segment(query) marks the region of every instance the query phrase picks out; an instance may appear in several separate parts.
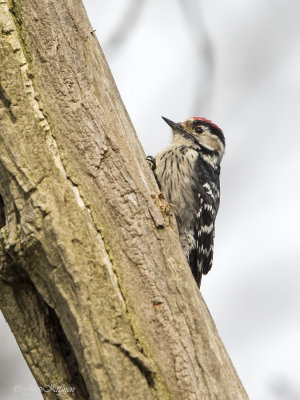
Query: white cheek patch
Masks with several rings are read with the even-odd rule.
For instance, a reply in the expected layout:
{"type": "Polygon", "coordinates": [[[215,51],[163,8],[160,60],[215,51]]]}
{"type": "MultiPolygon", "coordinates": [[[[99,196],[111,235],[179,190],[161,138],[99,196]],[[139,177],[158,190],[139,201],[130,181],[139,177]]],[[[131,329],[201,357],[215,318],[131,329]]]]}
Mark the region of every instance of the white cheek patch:
{"type": "Polygon", "coordinates": [[[211,134],[206,132],[201,135],[200,136],[199,140],[202,145],[203,145],[208,149],[212,151],[216,151],[222,156],[224,152],[224,146],[220,139],[215,135],[213,135],[211,134]]]}
{"type": "Polygon", "coordinates": [[[200,140],[200,142],[203,146],[204,144],[204,147],[208,149],[208,150],[215,151],[215,148],[211,146],[208,142],[209,141],[204,140],[200,140]]]}
{"type": "Polygon", "coordinates": [[[217,137],[208,133],[204,132],[204,133],[200,135],[200,140],[201,144],[206,145],[204,146],[210,150],[215,151],[217,150],[218,151],[220,147],[219,145],[219,141],[217,137]]]}

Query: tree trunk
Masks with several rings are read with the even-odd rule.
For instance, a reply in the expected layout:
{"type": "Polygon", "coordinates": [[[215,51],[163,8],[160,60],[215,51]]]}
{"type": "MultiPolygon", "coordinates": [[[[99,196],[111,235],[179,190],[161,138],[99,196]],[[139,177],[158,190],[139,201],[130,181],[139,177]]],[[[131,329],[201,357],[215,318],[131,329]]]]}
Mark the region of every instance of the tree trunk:
{"type": "Polygon", "coordinates": [[[248,399],[220,339],[181,250],[174,218],[167,209],[160,207],[157,187],[138,140],[80,0],[0,0],[0,194],[0,254],[1,258],[0,301],[1,309],[39,386],[45,387],[45,399],[58,398],[53,390],[59,386],[74,387],[74,394],[58,389],[59,399],[208,399],[248,399]]]}

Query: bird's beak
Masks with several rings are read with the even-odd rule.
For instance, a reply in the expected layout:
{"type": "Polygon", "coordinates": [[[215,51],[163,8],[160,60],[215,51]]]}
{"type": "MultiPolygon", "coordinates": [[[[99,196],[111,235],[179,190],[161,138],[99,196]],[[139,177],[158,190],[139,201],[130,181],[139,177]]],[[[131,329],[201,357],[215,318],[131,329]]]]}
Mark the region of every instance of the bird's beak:
{"type": "Polygon", "coordinates": [[[176,123],[162,116],[162,118],[172,129],[173,130],[178,130],[176,131],[181,130],[181,125],[178,123],[176,123]]]}

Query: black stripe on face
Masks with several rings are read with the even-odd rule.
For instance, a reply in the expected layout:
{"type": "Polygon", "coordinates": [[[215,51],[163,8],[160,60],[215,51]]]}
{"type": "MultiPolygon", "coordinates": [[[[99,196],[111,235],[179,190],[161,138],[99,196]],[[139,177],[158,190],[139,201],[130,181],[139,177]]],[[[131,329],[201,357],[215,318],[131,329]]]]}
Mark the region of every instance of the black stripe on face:
{"type": "Polygon", "coordinates": [[[219,138],[224,146],[225,146],[225,138],[223,132],[218,129],[214,127],[210,126],[211,132],[219,138]]]}
{"type": "Polygon", "coordinates": [[[193,127],[200,126],[204,126],[209,127],[210,130],[212,134],[216,135],[221,141],[225,147],[225,138],[223,133],[222,130],[219,129],[214,126],[213,127],[210,123],[203,121],[195,120],[192,122],[193,126],[193,127]]]}

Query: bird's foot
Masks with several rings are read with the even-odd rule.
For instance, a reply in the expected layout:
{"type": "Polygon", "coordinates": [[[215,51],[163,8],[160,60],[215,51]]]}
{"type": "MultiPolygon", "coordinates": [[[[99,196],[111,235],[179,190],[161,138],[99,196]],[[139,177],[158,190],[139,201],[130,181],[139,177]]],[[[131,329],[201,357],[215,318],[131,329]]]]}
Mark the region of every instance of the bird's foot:
{"type": "Polygon", "coordinates": [[[155,171],[156,167],[156,161],[154,157],[149,155],[146,158],[147,161],[152,171],[155,171]]]}

